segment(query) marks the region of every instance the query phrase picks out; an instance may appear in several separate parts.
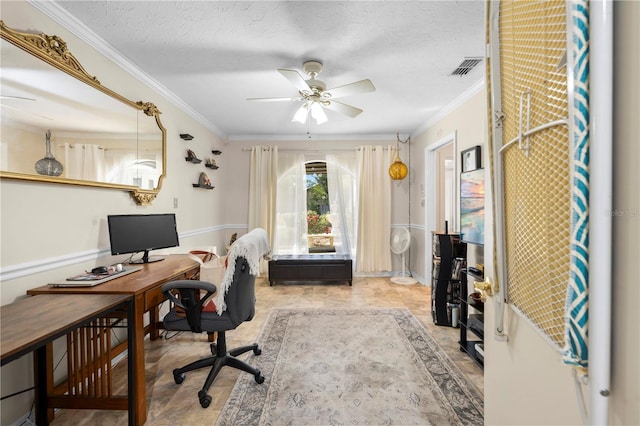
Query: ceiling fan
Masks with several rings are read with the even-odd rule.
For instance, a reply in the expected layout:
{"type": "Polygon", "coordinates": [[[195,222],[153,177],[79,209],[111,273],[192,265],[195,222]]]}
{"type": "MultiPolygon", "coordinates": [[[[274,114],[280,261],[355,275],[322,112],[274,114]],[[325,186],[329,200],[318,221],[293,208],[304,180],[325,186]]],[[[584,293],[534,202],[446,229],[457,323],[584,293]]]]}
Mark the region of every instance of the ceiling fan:
{"type": "Polygon", "coordinates": [[[296,122],[305,123],[309,114],[315,119],[318,124],[322,124],[328,120],[323,108],[338,112],[353,118],[360,114],[364,110],[335,100],[336,98],[376,91],[375,87],[369,79],[362,80],[327,90],[324,82],[316,79],[318,75],[323,69],[322,63],[315,61],[308,61],[303,64],[303,69],[310,77],[306,81],[298,71],[287,69],[278,69],[278,71],[294,85],[298,91],[299,96],[293,97],[259,98],[249,98],[250,101],[304,101],[303,105],[296,112],[292,120],[296,122]]]}

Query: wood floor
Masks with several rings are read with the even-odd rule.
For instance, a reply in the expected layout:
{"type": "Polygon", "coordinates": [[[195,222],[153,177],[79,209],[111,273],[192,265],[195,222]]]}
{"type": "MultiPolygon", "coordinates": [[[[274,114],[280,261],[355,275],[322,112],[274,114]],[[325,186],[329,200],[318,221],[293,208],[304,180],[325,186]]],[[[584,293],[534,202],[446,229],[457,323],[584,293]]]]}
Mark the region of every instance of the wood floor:
{"type": "MultiPolygon", "coordinates": [[[[405,286],[392,283],[386,278],[355,278],[352,287],[342,283],[280,284],[271,287],[266,279],[260,278],[256,281],[257,306],[255,319],[241,325],[238,329],[227,333],[228,348],[254,342],[271,309],[275,307],[305,308],[354,307],[407,307],[431,334],[473,385],[483,394],[483,371],[470,358],[458,350],[459,329],[432,325],[430,307],[430,288],[419,284],[405,286]]],[[[208,354],[209,348],[205,335],[185,333],[178,335],[168,334],[165,339],[153,342],[147,341],[145,346],[148,418],[146,425],[214,425],[240,372],[225,367],[212,386],[209,392],[213,399],[207,410],[200,407],[197,396],[208,371],[203,370],[190,373],[183,384],[175,385],[171,370],[208,354]]],[[[117,425],[126,424],[127,414],[123,411],[75,410],[64,409],[57,412],[53,425],[117,425]]],[[[126,376],[126,363],[122,361],[118,367],[124,369],[122,376],[126,376]]],[[[125,389],[123,381],[115,386],[125,389]]]]}

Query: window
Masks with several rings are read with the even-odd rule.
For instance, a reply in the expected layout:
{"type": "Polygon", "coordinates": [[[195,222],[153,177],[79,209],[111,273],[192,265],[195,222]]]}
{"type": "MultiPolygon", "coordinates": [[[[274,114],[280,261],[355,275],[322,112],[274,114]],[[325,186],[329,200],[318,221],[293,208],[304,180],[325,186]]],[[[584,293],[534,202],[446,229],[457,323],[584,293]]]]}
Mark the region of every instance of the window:
{"type": "Polygon", "coordinates": [[[329,190],[327,176],[327,166],[325,161],[313,161],[305,164],[305,170],[307,210],[307,240],[309,253],[314,253],[335,252],[334,240],[332,233],[332,225],[330,221],[330,217],[329,190]]]}

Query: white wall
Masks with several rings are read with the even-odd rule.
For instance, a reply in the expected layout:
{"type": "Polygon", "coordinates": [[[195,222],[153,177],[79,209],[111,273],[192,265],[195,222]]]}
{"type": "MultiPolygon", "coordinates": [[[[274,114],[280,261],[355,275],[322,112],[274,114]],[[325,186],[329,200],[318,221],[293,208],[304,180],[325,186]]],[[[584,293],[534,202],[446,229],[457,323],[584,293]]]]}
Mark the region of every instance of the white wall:
{"type": "Polygon", "coordinates": [[[640,20],[640,2],[619,2],[614,5],[614,64],[613,159],[614,163],[613,172],[613,257],[612,261],[613,315],[612,382],[610,404],[610,425],[640,425],[640,333],[638,329],[638,307],[640,303],[640,294],[638,283],[638,244],[640,240],[640,170],[640,144],[637,139],[640,134],[640,82],[637,71],[640,67],[640,28],[637,24],[640,20]]]}
{"type": "Polygon", "coordinates": [[[486,90],[483,85],[478,85],[460,97],[455,103],[455,108],[450,108],[445,115],[431,122],[423,132],[413,137],[411,149],[414,160],[411,171],[411,185],[412,201],[411,206],[412,230],[412,239],[411,262],[413,270],[420,276],[422,281],[430,275],[430,260],[425,260],[425,237],[430,237],[432,229],[425,229],[425,208],[429,201],[421,191],[421,184],[424,188],[426,169],[424,162],[424,152],[426,147],[438,142],[448,135],[455,133],[457,142],[457,152],[453,153],[454,158],[459,158],[460,152],[468,148],[478,145],[482,147],[482,166],[488,168],[486,144],[487,133],[486,128],[486,90]]]}
{"type": "MultiPolygon", "coordinates": [[[[27,289],[46,284],[50,280],[72,275],[92,266],[111,262],[110,256],[97,258],[110,252],[106,220],[107,214],[138,213],[176,213],[182,246],[209,245],[223,246],[223,234],[225,197],[224,172],[230,169],[220,138],[173,105],[159,94],[139,81],[34,8],[25,2],[2,2],[0,17],[8,26],[20,30],[41,32],[62,37],[67,43],[69,49],[92,75],[96,75],[103,85],[134,101],[142,100],[155,103],[162,113],[161,120],[167,131],[168,156],[167,163],[167,177],[157,198],[150,207],[137,206],[127,192],[108,189],[4,180],[0,181],[0,262],[2,277],[0,284],[0,304],[7,304],[24,295],[27,289]],[[187,146],[203,158],[213,148],[219,148],[224,152],[219,158],[220,170],[212,171],[202,165],[196,166],[185,161],[187,146]],[[217,188],[212,191],[192,188],[200,172],[207,170],[217,188]],[[196,138],[189,143],[182,141],[178,134],[188,132],[196,138]],[[9,272],[22,276],[8,280],[9,272]],[[178,208],[173,208],[174,198],[178,198],[178,208]]],[[[1,368],[1,392],[3,396],[28,387],[32,384],[31,356],[26,356],[1,368]]],[[[1,424],[9,424],[30,411],[33,393],[27,393],[1,402],[1,424]]]]}

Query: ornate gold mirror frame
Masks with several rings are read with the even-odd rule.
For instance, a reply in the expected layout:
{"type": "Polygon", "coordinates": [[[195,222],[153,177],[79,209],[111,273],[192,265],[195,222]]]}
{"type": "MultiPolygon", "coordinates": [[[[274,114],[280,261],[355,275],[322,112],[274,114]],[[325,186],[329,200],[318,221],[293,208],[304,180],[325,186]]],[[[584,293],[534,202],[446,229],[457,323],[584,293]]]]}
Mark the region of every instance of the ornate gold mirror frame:
{"type": "MultiPolygon", "coordinates": [[[[159,130],[158,139],[161,139],[161,158],[161,171],[152,182],[156,187],[144,189],[142,185],[114,183],[103,181],[84,180],[53,175],[40,174],[32,172],[5,170],[0,170],[0,178],[67,184],[116,189],[129,191],[136,202],[141,205],[150,205],[160,191],[166,172],[166,131],[161,122],[159,117],[161,113],[153,103],[139,101],[134,102],[103,86],[96,77],[89,75],[83,67],[67,48],[66,42],[56,36],[50,36],[45,34],[25,33],[14,30],[8,27],[0,19],[0,32],[1,38],[29,54],[110,97],[133,109],[133,120],[136,124],[135,133],[132,137],[137,141],[143,137],[137,133],[140,127],[149,126],[139,121],[146,116],[150,119],[154,119],[159,130]]],[[[81,97],[72,100],[82,108],[100,110],[88,100],[81,97]]],[[[133,156],[143,162],[137,142],[133,156]]],[[[106,133],[101,137],[115,139],[118,137],[106,133]]],[[[49,147],[50,131],[46,135],[47,147],[49,147]]],[[[128,150],[133,150],[131,146],[126,146],[128,150]]],[[[3,73],[6,64],[2,63],[3,73]]],[[[101,110],[95,114],[104,114],[101,110]]],[[[46,134],[42,132],[42,141],[46,134]]],[[[24,87],[29,85],[21,82],[24,87]]],[[[22,144],[20,140],[14,143],[22,144]]],[[[9,138],[6,134],[3,139],[9,138]]],[[[57,84],[51,81],[51,85],[57,84]]],[[[6,108],[16,109],[10,106],[6,108]]]]}

